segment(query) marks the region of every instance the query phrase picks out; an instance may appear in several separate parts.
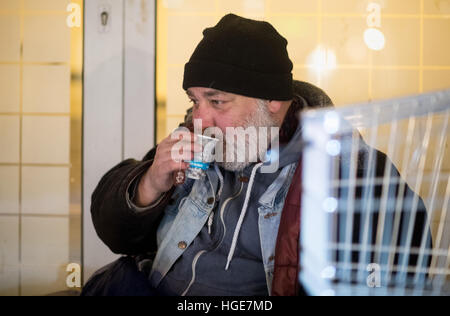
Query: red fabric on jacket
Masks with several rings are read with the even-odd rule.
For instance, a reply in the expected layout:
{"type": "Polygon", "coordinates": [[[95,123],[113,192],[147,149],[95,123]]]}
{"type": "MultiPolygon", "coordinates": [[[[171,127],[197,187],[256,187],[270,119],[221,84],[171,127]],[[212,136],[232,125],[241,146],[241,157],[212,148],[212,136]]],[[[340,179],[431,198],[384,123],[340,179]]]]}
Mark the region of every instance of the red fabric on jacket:
{"type": "Polygon", "coordinates": [[[272,285],[272,296],[293,296],[298,295],[299,289],[298,279],[299,267],[299,245],[300,223],[301,184],[302,170],[302,161],[300,159],[291,183],[285,202],[281,216],[276,245],[274,275],[272,285]]]}

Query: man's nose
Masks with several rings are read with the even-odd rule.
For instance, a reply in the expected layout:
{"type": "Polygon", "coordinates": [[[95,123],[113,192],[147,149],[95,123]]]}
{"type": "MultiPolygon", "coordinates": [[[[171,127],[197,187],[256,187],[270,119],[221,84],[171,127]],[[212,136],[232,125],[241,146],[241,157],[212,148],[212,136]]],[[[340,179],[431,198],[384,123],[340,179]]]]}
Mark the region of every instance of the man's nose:
{"type": "Polygon", "coordinates": [[[207,102],[200,102],[196,108],[194,108],[193,113],[193,118],[196,119],[201,119],[203,129],[214,126],[214,119],[213,112],[211,108],[208,104],[204,104],[207,102]]]}

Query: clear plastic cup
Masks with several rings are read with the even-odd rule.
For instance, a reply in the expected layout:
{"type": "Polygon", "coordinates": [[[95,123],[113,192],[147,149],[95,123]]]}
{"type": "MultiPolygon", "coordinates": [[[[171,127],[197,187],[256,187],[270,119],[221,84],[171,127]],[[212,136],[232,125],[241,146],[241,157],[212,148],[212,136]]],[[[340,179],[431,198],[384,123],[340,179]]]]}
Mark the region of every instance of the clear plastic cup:
{"type": "Polygon", "coordinates": [[[219,140],[215,138],[210,137],[196,134],[196,143],[202,146],[202,151],[194,153],[194,157],[192,161],[188,161],[189,167],[186,172],[186,177],[197,180],[206,175],[206,171],[209,167],[210,163],[213,162],[214,158],[215,149],[216,145],[219,140]]]}

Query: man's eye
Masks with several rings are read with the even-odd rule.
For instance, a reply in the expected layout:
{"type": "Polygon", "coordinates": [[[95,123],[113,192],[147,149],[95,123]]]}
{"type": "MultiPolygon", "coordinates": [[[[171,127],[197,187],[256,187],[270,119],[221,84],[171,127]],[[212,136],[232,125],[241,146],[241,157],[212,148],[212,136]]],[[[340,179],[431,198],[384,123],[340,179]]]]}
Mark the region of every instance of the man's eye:
{"type": "Polygon", "coordinates": [[[195,107],[197,105],[197,101],[192,99],[190,99],[189,102],[193,104],[195,107]]]}
{"type": "Polygon", "coordinates": [[[225,102],[224,101],[216,100],[211,100],[211,102],[210,100],[211,104],[216,105],[214,106],[221,105],[225,102]]]}

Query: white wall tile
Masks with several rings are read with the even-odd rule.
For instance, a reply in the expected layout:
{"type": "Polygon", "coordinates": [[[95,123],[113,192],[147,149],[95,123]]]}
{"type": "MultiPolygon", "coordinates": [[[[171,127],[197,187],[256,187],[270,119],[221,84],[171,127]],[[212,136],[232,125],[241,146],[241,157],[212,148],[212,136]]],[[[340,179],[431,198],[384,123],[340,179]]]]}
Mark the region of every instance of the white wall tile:
{"type": "Polygon", "coordinates": [[[0,103],[0,112],[19,112],[20,108],[20,66],[16,65],[0,65],[0,96],[1,94],[0,103]]]}
{"type": "Polygon", "coordinates": [[[406,96],[420,93],[419,92],[419,70],[401,70],[397,69],[393,70],[389,69],[374,69],[372,76],[372,98],[381,100],[391,98],[406,96]]]}
{"type": "Polygon", "coordinates": [[[21,254],[22,258],[21,273],[21,281],[22,295],[43,295],[65,289],[65,268],[69,262],[69,218],[63,218],[27,217],[22,217],[22,243],[21,254]]]}
{"type": "Polygon", "coordinates": [[[263,13],[266,5],[266,0],[218,0],[218,10],[227,13],[243,14],[256,13],[263,13]]]}
{"type": "Polygon", "coordinates": [[[322,12],[333,13],[365,13],[367,6],[367,2],[358,0],[342,0],[338,1],[332,0],[322,0],[322,12]]]}
{"type": "Polygon", "coordinates": [[[410,65],[417,66],[420,62],[420,20],[415,18],[406,18],[402,19],[383,19],[381,30],[384,33],[386,42],[383,50],[379,51],[373,52],[373,59],[374,65],[410,65]]]}
{"type": "Polygon", "coordinates": [[[425,14],[429,14],[446,15],[450,14],[450,1],[446,0],[435,0],[433,1],[424,1],[424,10],[425,14]]]}
{"type": "Polygon", "coordinates": [[[450,29],[450,19],[426,19],[424,22],[424,65],[429,65],[450,66],[450,44],[448,38],[448,33],[450,29]]]}
{"type": "Polygon", "coordinates": [[[22,161],[25,163],[69,163],[70,141],[70,117],[64,117],[30,116],[23,116],[23,122],[22,161]]]}
{"type": "Polygon", "coordinates": [[[185,92],[182,87],[183,75],[184,67],[170,67],[168,71],[168,81],[167,83],[168,87],[168,91],[172,91],[167,96],[166,115],[185,115],[187,109],[192,106],[185,92]]]}
{"type": "Polygon", "coordinates": [[[29,214],[57,214],[64,215],[69,214],[69,168],[65,167],[22,167],[22,213],[29,214]]]}
{"type": "Polygon", "coordinates": [[[304,81],[318,86],[319,82],[318,73],[310,70],[311,69],[305,68],[294,68],[293,71],[293,76],[294,80],[304,81]]]}
{"type": "Polygon", "coordinates": [[[68,264],[68,263],[57,265],[44,265],[38,264],[26,265],[22,265],[21,270],[21,296],[41,296],[50,294],[61,291],[68,290],[66,283],[66,278],[68,274],[65,270],[68,264]]]}
{"type": "Polygon", "coordinates": [[[0,214],[5,213],[11,214],[12,213],[19,213],[19,167],[13,166],[0,166],[0,214]]]}
{"type": "Polygon", "coordinates": [[[24,21],[24,32],[23,55],[24,61],[43,62],[68,62],[70,58],[70,29],[66,23],[66,15],[26,15],[24,21]]]}
{"type": "Polygon", "coordinates": [[[20,61],[20,21],[18,15],[2,15],[0,19],[0,61],[20,61]]]}
{"type": "Polygon", "coordinates": [[[48,265],[57,266],[67,264],[69,259],[69,218],[47,217],[30,217],[22,216],[21,243],[21,257],[23,265],[48,265]]]}
{"type": "Polygon", "coordinates": [[[22,244],[21,286],[23,295],[42,295],[65,289],[65,273],[64,269],[69,262],[69,218],[22,217],[22,244]]]}
{"type": "Polygon", "coordinates": [[[424,73],[424,92],[431,92],[443,89],[449,89],[450,87],[450,70],[425,70],[424,73]]]}
{"type": "Polygon", "coordinates": [[[0,163],[19,163],[20,129],[20,120],[18,116],[0,116],[0,163]]]}
{"type": "Polygon", "coordinates": [[[181,16],[183,17],[175,16],[168,16],[168,51],[167,49],[168,56],[168,64],[185,64],[189,59],[197,45],[203,37],[202,33],[205,28],[213,26],[217,23],[216,19],[214,17],[206,16],[181,16]]]}
{"type": "Polygon", "coordinates": [[[14,0],[0,0],[0,10],[16,10],[20,9],[20,1],[14,0]]]}
{"type": "Polygon", "coordinates": [[[269,13],[277,13],[281,12],[286,13],[317,13],[318,9],[318,5],[315,1],[307,0],[291,0],[287,1],[269,1],[269,13]]]}
{"type": "Polygon", "coordinates": [[[19,281],[19,220],[18,216],[0,216],[0,296],[9,295],[18,295],[19,281]]]}
{"type": "Polygon", "coordinates": [[[322,77],[322,81],[320,87],[329,95],[333,102],[338,106],[363,102],[367,102],[369,98],[368,89],[368,84],[369,78],[367,70],[351,69],[336,69],[329,72],[323,72],[322,77]],[[346,89],[346,93],[342,93],[342,87],[362,87],[357,89],[346,89]]]}
{"type": "Polygon", "coordinates": [[[291,61],[295,64],[305,64],[309,61],[307,59],[309,55],[317,46],[317,40],[316,36],[317,32],[317,18],[313,17],[289,17],[269,16],[267,21],[270,22],[279,33],[288,40],[287,48],[291,61]]]}
{"type": "Polygon", "coordinates": [[[24,0],[24,9],[27,10],[54,10],[65,11],[67,7],[67,6],[70,2],[70,0],[24,0]]]}
{"type": "Polygon", "coordinates": [[[19,296],[19,278],[20,280],[19,272],[20,268],[17,266],[8,266],[10,265],[0,268],[0,296],[19,296]]]}
{"type": "MultiPolygon", "coordinates": [[[[324,18],[322,29],[322,40],[320,44],[331,51],[329,52],[335,54],[337,64],[368,64],[369,60],[368,50],[363,40],[363,33],[366,28],[366,21],[362,18],[346,17],[324,18]]],[[[311,21],[311,28],[304,29],[307,34],[304,40],[308,39],[307,42],[317,42],[317,38],[316,33],[312,33],[308,34],[308,30],[313,30],[313,21],[311,21]]],[[[298,47],[302,46],[301,42],[296,42],[298,47]]]]}
{"type": "Polygon", "coordinates": [[[211,12],[215,10],[215,5],[214,1],[208,0],[162,0],[161,3],[164,8],[174,12],[184,11],[185,12],[204,12],[206,11],[211,12]]]}
{"type": "Polygon", "coordinates": [[[4,216],[0,215],[0,271],[7,266],[17,266],[19,262],[19,220],[18,216],[4,216]]]}
{"type": "MultiPolygon", "coordinates": [[[[380,4],[381,9],[381,13],[400,14],[419,14],[420,10],[420,0],[352,0],[322,0],[322,7],[324,12],[329,13],[342,13],[347,14],[354,13],[367,14],[367,7],[369,3],[376,3],[380,4]]],[[[315,3],[318,1],[310,1],[315,3]]],[[[429,0],[424,2],[430,2],[429,0]]]]}
{"type": "Polygon", "coordinates": [[[66,113],[70,113],[70,71],[69,66],[25,66],[23,76],[23,112],[29,112],[66,113]]]}
{"type": "Polygon", "coordinates": [[[167,117],[166,122],[166,134],[163,136],[165,137],[169,136],[179,125],[181,123],[184,121],[184,115],[180,115],[180,116],[167,117]]]}

